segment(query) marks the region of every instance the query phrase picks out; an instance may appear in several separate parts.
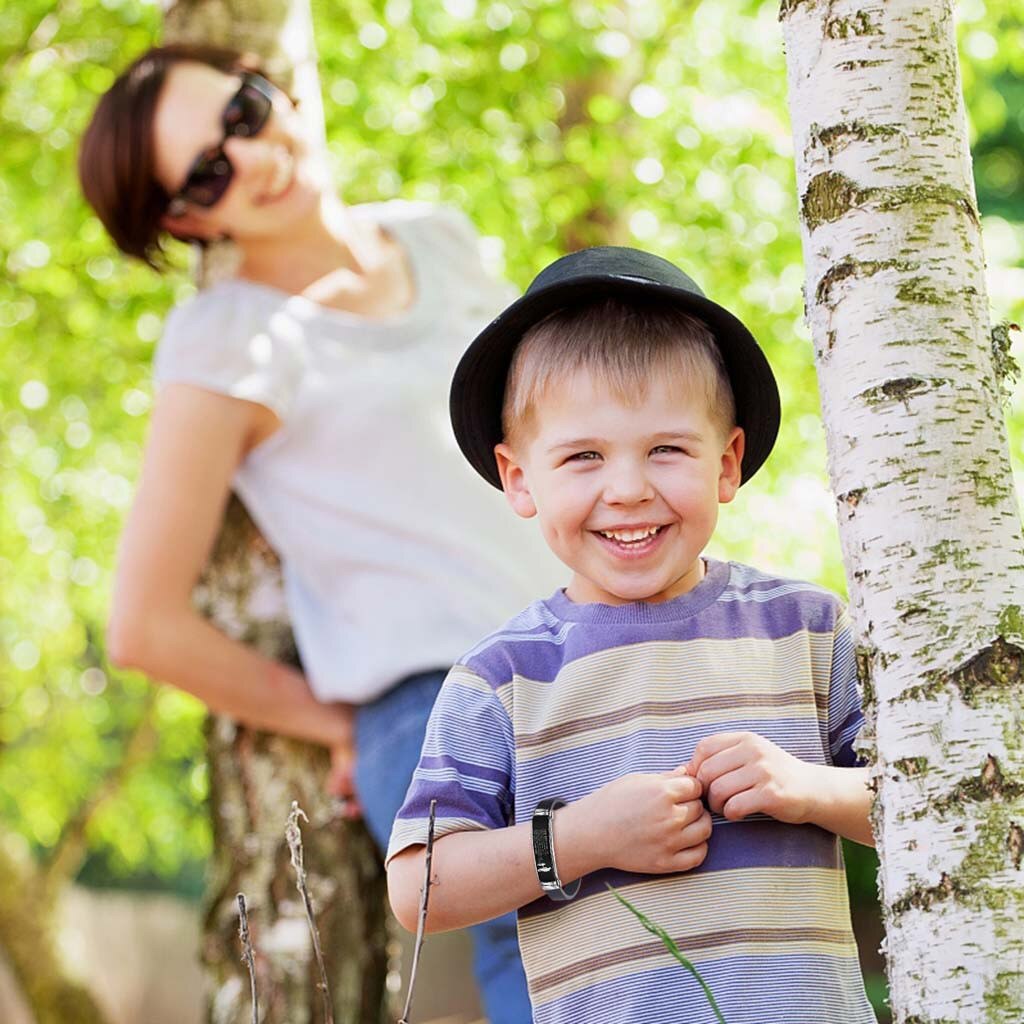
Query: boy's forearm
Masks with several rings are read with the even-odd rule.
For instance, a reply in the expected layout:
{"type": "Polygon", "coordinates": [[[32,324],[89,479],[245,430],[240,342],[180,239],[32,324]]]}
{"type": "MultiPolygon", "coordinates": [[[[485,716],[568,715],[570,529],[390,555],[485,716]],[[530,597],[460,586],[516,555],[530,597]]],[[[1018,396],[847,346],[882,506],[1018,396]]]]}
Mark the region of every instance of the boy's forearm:
{"type": "Polygon", "coordinates": [[[871,796],[868,786],[869,774],[868,768],[841,768],[825,766],[816,766],[816,797],[808,816],[808,821],[832,832],[864,845],[875,846],[869,816],[871,796]]]}
{"type": "MultiPolygon", "coordinates": [[[[535,900],[542,895],[533,853],[531,823],[490,830],[452,833],[437,840],[432,853],[432,874],[426,925],[426,932],[438,932],[465,927],[497,917],[535,900]]],[[[425,847],[415,847],[396,856],[388,866],[388,883],[392,907],[400,923],[411,932],[416,928],[420,893],[424,878],[425,847]]],[[[563,886],[600,866],[590,857],[582,823],[568,805],[555,813],[555,856],[563,886]]]]}

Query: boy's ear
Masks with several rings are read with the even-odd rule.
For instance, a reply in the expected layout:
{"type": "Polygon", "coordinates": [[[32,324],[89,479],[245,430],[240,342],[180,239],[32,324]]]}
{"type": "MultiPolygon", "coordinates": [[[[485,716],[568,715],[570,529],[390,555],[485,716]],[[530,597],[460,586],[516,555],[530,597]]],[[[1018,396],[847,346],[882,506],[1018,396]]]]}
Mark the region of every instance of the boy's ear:
{"type": "Polygon", "coordinates": [[[505,442],[495,446],[494,452],[505,496],[513,510],[522,518],[531,518],[537,514],[537,509],[529,489],[523,468],[518,462],[512,449],[505,442]]]}
{"type": "Polygon", "coordinates": [[[720,503],[730,503],[736,495],[742,479],[741,465],[745,447],[745,437],[743,429],[737,426],[733,428],[729,435],[722,457],[718,488],[718,498],[720,503]]]}

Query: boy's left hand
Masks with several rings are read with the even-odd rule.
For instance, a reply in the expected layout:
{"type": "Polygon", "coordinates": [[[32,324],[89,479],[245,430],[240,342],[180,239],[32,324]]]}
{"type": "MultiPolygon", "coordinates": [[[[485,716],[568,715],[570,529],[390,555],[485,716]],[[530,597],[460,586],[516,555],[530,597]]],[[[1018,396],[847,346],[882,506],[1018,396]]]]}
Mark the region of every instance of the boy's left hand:
{"type": "Polygon", "coordinates": [[[800,760],[765,738],[750,732],[719,733],[699,741],[686,771],[701,782],[710,810],[730,820],[738,820],[758,811],[786,823],[799,824],[808,820],[815,796],[814,765],[800,760]]]}

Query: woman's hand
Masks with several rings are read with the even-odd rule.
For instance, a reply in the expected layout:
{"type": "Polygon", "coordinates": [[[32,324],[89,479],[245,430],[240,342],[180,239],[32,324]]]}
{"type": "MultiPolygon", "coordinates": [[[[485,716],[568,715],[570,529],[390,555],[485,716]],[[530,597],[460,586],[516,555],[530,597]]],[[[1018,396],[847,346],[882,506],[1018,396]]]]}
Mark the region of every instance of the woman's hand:
{"type": "Polygon", "coordinates": [[[333,706],[343,712],[347,724],[343,737],[329,746],[330,768],[325,783],[326,792],[342,800],[345,817],[358,818],[362,813],[354,783],[354,776],[356,757],[354,741],[354,720],[355,710],[353,705],[337,703],[333,706]]]}

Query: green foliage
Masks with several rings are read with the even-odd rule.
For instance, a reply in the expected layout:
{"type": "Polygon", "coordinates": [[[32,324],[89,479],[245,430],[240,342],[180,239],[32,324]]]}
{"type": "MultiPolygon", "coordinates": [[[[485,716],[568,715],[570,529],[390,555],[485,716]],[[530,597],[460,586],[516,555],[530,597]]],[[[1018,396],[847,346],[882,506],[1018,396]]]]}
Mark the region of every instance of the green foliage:
{"type": "MultiPolygon", "coordinates": [[[[716,552],[845,589],[826,471],[810,343],[802,319],[802,266],[777,4],[749,0],[629,4],[590,0],[356,0],[314,4],[331,154],[342,194],[350,203],[402,196],[460,205],[481,228],[494,266],[520,286],[566,247],[610,240],[652,248],[690,269],[709,294],[730,304],[763,342],[780,377],[786,419],[776,453],[755,482],[722,517],[716,552]]],[[[164,280],[118,256],[79,197],[74,168],[76,141],[98,96],[130,59],[159,37],[159,8],[139,0],[23,0],[0,7],[0,259],[0,457],[4,495],[0,510],[0,645],[8,655],[0,669],[0,818],[42,856],[52,849],[73,812],[120,759],[126,739],[147,706],[148,683],[108,666],[103,638],[116,538],[132,495],[151,395],[148,369],[164,316],[177,295],[189,289],[184,249],[177,251],[178,270],[164,280]]],[[[157,747],[95,817],[89,833],[93,861],[109,871],[171,875],[207,850],[199,706],[169,689],[153,705],[157,747]]],[[[974,128],[994,304],[1000,318],[1022,318],[1024,211],[1007,159],[1020,157],[1020,3],[962,3],[965,90],[974,128]]],[[[1015,460],[1024,465],[1024,406],[1019,396],[1008,408],[1015,460]]]]}
{"type": "MultiPolygon", "coordinates": [[[[147,682],[113,670],[105,663],[103,635],[115,542],[133,491],[150,393],[148,364],[174,286],[116,257],[102,230],[79,198],[74,166],[77,141],[98,93],[112,82],[111,68],[150,43],[159,25],[157,8],[131,3],[25,3],[0,9],[0,56],[4,70],[0,109],[4,145],[0,161],[0,251],[7,271],[0,280],[0,451],[4,498],[0,511],[0,578],[0,645],[8,655],[0,666],[0,819],[42,855],[53,848],[70,818],[121,759],[126,739],[151,703],[147,682]]],[[[210,837],[197,809],[206,787],[199,763],[201,710],[180,694],[167,692],[152,706],[158,732],[154,751],[130,775],[119,797],[98,809],[88,839],[121,874],[146,868],[167,875],[206,851],[210,837]]]]}

